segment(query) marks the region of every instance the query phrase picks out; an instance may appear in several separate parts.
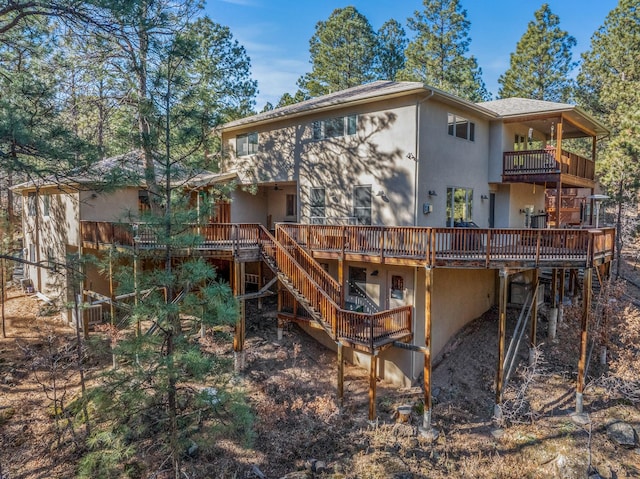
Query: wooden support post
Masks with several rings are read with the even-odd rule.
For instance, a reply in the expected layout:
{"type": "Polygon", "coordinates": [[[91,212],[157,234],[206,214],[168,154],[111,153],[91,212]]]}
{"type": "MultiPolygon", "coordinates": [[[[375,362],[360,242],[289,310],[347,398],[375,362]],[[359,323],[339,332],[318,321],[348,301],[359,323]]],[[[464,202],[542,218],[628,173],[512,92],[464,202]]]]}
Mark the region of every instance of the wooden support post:
{"type": "Polygon", "coordinates": [[[284,326],[283,322],[280,318],[279,315],[282,311],[282,301],[283,289],[282,285],[279,280],[277,283],[277,311],[278,315],[277,319],[277,340],[280,341],[283,339],[283,330],[284,326]]]}
{"type": "Polygon", "coordinates": [[[537,325],[538,303],[538,299],[539,277],[538,270],[537,268],[533,270],[533,276],[532,280],[534,297],[532,298],[531,317],[530,345],[529,356],[529,364],[533,365],[535,358],[535,349],[537,345],[537,325]]]}
{"type": "MultiPolygon", "coordinates": [[[[234,369],[238,372],[244,369],[244,358],[245,320],[245,300],[239,300],[239,315],[235,327],[234,344],[233,342],[234,352],[234,369]]],[[[233,291],[235,296],[240,296],[244,294],[244,271],[245,267],[244,263],[234,260],[233,277],[233,291]]]]}
{"type": "Polygon", "coordinates": [[[501,270],[499,276],[499,314],[498,347],[498,361],[496,379],[496,392],[495,396],[496,410],[496,416],[498,416],[500,411],[500,406],[502,402],[504,375],[505,346],[506,326],[507,285],[508,272],[504,270],[501,270]]]}
{"type": "Polygon", "coordinates": [[[110,306],[110,317],[111,327],[115,326],[116,321],[115,320],[115,297],[114,292],[113,273],[112,250],[111,248],[109,251],[109,284],[110,306]]]}
{"type": "Polygon", "coordinates": [[[339,407],[342,407],[344,402],[344,368],[343,345],[340,341],[337,344],[338,349],[337,354],[337,371],[338,379],[337,388],[337,392],[339,407]]]}
{"type": "Polygon", "coordinates": [[[556,336],[557,329],[558,311],[557,301],[558,279],[558,269],[554,268],[552,272],[551,284],[550,299],[551,297],[550,306],[548,328],[548,337],[550,340],[554,340],[556,336]]]}
{"type": "Polygon", "coordinates": [[[558,294],[558,323],[561,323],[563,319],[563,310],[565,291],[566,270],[563,267],[560,271],[558,294]]]}
{"type": "MultiPolygon", "coordinates": [[[[261,260],[258,264],[258,291],[261,291],[263,284],[263,264],[261,260]]],[[[259,311],[261,311],[263,307],[263,300],[261,295],[258,299],[258,301],[257,306],[259,311]]]]}
{"type": "Polygon", "coordinates": [[[371,356],[370,366],[369,385],[369,420],[372,421],[376,418],[376,404],[377,370],[377,352],[373,353],[371,356]]]}
{"type": "Polygon", "coordinates": [[[432,378],[431,350],[432,346],[432,312],[431,307],[432,301],[433,269],[428,267],[425,270],[425,342],[424,365],[424,401],[423,428],[426,432],[431,429],[432,404],[432,390],[431,386],[432,378]]]}
{"type": "Polygon", "coordinates": [[[344,274],[344,260],[342,256],[338,260],[338,282],[340,286],[340,308],[345,308],[345,297],[344,274]]]}
{"type": "Polygon", "coordinates": [[[578,367],[578,375],[576,391],[576,412],[580,414],[583,412],[583,393],[585,384],[585,380],[587,353],[588,331],[589,314],[591,309],[592,281],[592,268],[586,268],[584,272],[583,291],[583,297],[581,326],[580,357],[578,367]]]}

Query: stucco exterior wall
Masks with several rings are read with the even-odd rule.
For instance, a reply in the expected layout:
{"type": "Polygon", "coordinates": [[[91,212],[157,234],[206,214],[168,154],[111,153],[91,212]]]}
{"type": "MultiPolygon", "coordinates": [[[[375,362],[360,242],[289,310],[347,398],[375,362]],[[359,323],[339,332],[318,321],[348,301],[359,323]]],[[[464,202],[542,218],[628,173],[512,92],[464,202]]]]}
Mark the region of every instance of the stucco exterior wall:
{"type": "MultiPolygon", "coordinates": [[[[30,214],[28,194],[23,195],[23,236],[24,258],[31,261],[44,264],[48,261],[65,264],[68,245],[76,248],[79,244],[79,225],[77,219],[79,207],[78,192],[66,192],[53,189],[42,189],[36,197],[37,216],[30,214]],[[45,201],[50,204],[46,212],[45,201]]],[[[64,274],[50,272],[47,268],[39,268],[35,266],[25,265],[25,277],[31,279],[35,289],[53,298],[59,295],[64,287],[64,274]]]]}
{"type": "Polygon", "coordinates": [[[129,187],[107,192],[80,191],[80,219],[86,221],[106,221],[108,222],[137,217],[139,208],[138,203],[138,188],[129,187]]]}
{"type": "MultiPolygon", "coordinates": [[[[299,124],[291,120],[269,125],[269,129],[258,129],[259,149],[258,154],[234,158],[236,136],[250,131],[239,130],[223,135],[224,150],[231,153],[225,169],[237,169],[244,181],[255,183],[297,181],[299,185],[299,209],[302,222],[309,222],[309,194],[312,187],[325,187],[326,218],[341,218],[353,217],[353,186],[370,186],[372,194],[372,224],[414,225],[414,191],[416,163],[406,156],[415,151],[416,98],[410,96],[399,99],[386,100],[304,117],[299,124]],[[357,131],[355,135],[319,140],[313,140],[313,121],[357,114],[357,131]]],[[[278,199],[270,196],[268,204],[268,213],[282,221],[293,221],[289,218],[280,218],[278,199]]]]}
{"type": "Polygon", "coordinates": [[[509,185],[509,198],[510,202],[509,207],[509,227],[518,228],[524,228],[526,215],[519,210],[529,207],[533,207],[534,214],[543,213],[545,210],[545,201],[544,188],[540,186],[536,186],[529,184],[518,183],[509,185]]]}
{"type": "Polygon", "coordinates": [[[237,189],[231,193],[231,223],[260,223],[266,225],[268,206],[266,194],[263,190],[255,194],[239,189],[237,189]]]}
{"type": "Polygon", "coordinates": [[[419,151],[419,173],[418,202],[420,206],[417,219],[420,226],[441,227],[446,225],[447,187],[473,188],[473,206],[472,219],[481,227],[488,227],[489,209],[489,201],[481,200],[481,196],[489,193],[488,181],[487,158],[489,154],[489,122],[470,112],[435,101],[430,100],[421,104],[419,151]],[[471,141],[448,135],[448,113],[459,115],[475,123],[475,140],[471,141]],[[432,204],[432,212],[424,215],[421,207],[425,203],[432,204]],[[435,191],[437,196],[428,196],[430,190],[435,191]]]}

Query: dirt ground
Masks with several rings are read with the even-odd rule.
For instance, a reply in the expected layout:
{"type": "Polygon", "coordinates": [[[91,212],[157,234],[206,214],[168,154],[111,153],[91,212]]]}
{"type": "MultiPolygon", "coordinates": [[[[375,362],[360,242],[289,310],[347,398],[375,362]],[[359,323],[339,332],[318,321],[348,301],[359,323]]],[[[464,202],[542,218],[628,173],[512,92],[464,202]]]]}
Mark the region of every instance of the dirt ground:
{"type": "MultiPolygon", "coordinates": [[[[432,442],[421,436],[422,389],[400,389],[379,382],[377,394],[378,421],[368,422],[368,372],[350,365],[345,368],[345,403],[341,409],[335,401],[336,356],[292,325],[285,330],[283,341],[277,341],[275,316],[257,311],[255,301],[248,302],[246,368],[236,383],[245,390],[255,416],[253,444],[249,448],[220,440],[218,454],[204,468],[192,463],[191,471],[216,471],[188,477],[253,478],[427,478],[595,478],[618,479],[640,477],[640,449],[636,440],[640,429],[640,310],[631,303],[640,300],[640,290],[626,282],[625,295],[614,302],[620,314],[606,325],[611,337],[608,365],[601,366],[595,352],[584,397],[587,423],[576,423],[571,415],[575,407],[575,387],[579,350],[579,315],[568,306],[554,342],[546,338],[546,309],[541,310],[538,331],[540,358],[534,369],[520,369],[505,394],[505,424],[493,419],[494,384],[497,358],[497,314],[492,310],[470,324],[454,338],[433,371],[433,425],[440,435],[432,442]],[[622,421],[634,427],[636,443],[628,447],[617,445],[607,432],[608,425],[622,421]],[[412,405],[412,413],[408,423],[396,422],[396,412],[399,405],[412,405]]],[[[74,478],[75,463],[82,448],[73,442],[83,431],[53,421],[50,365],[34,367],[35,358],[52,349],[73,358],[74,331],[56,317],[36,316],[39,308],[36,299],[11,289],[5,308],[7,338],[0,338],[0,479],[74,478]]],[[[79,387],[72,368],[56,370],[56,378],[65,386],[63,400],[67,403],[77,397],[79,387]]],[[[202,346],[224,357],[233,357],[228,335],[209,334],[202,346]]],[[[89,356],[85,357],[87,380],[93,382],[102,368],[110,366],[110,359],[89,356]]],[[[627,251],[623,274],[640,285],[635,249],[627,251]]],[[[512,329],[519,311],[510,309],[508,322],[512,329]]]]}

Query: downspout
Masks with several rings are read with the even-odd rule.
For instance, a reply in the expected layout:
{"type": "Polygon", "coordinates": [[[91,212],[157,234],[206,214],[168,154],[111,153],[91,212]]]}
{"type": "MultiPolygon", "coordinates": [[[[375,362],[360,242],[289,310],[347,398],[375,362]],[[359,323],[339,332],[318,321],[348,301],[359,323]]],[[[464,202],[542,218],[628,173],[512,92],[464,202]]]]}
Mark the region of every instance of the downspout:
{"type": "MultiPolygon", "coordinates": [[[[413,155],[414,167],[414,226],[418,225],[418,171],[419,158],[418,154],[420,142],[420,105],[432,98],[435,94],[435,90],[430,90],[430,94],[421,100],[416,100],[415,117],[415,142],[413,155]]],[[[414,293],[413,302],[413,308],[414,328],[415,326],[416,311],[417,279],[417,266],[414,270],[414,285],[413,289],[414,293]]],[[[411,376],[412,380],[415,379],[415,362],[416,352],[411,352],[411,376]]]]}
{"type": "Polygon", "coordinates": [[[418,220],[417,221],[418,213],[418,164],[420,159],[418,154],[420,142],[420,105],[430,99],[435,95],[435,91],[431,90],[429,95],[421,100],[416,100],[416,104],[415,125],[416,129],[414,150],[413,155],[413,159],[415,163],[414,168],[414,226],[417,226],[418,220]]]}

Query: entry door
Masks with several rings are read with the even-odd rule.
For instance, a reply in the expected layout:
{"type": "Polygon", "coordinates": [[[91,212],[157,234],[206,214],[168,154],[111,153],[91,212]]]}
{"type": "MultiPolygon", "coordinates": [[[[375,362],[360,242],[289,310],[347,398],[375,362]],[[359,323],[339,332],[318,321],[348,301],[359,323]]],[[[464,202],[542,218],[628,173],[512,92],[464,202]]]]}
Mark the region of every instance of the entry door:
{"type": "Polygon", "coordinates": [[[396,271],[391,271],[388,273],[387,284],[387,308],[391,309],[407,305],[407,281],[406,274],[396,271]]]}

